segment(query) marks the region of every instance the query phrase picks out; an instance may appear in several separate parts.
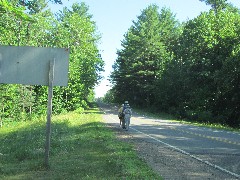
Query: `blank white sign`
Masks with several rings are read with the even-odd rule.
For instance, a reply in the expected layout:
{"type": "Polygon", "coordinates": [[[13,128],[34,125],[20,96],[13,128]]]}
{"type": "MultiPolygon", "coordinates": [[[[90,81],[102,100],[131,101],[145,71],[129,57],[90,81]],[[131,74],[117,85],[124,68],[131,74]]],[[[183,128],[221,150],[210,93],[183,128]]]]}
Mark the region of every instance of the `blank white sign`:
{"type": "Polygon", "coordinates": [[[53,48],[37,47],[17,46],[19,47],[13,46],[0,46],[0,83],[9,84],[14,84],[37,85],[49,85],[49,75],[50,61],[55,59],[54,73],[54,77],[53,86],[67,86],[68,82],[69,57],[69,49],[61,48],[53,48]]]}

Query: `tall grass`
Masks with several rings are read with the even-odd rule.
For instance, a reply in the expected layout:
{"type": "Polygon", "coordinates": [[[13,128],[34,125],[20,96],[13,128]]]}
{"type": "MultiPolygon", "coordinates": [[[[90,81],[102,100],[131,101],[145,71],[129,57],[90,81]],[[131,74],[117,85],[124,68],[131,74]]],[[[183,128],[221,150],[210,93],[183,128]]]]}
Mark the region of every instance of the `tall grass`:
{"type": "Polygon", "coordinates": [[[132,145],[118,141],[112,131],[106,127],[102,120],[101,112],[96,109],[87,111],[77,111],[53,117],[52,124],[51,149],[50,154],[50,169],[46,170],[43,165],[44,159],[45,129],[45,118],[28,122],[18,122],[17,124],[5,126],[0,129],[0,179],[4,180],[15,179],[91,179],[162,179],[152,171],[143,160],[139,159],[136,153],[133,149],[132,145]]]}

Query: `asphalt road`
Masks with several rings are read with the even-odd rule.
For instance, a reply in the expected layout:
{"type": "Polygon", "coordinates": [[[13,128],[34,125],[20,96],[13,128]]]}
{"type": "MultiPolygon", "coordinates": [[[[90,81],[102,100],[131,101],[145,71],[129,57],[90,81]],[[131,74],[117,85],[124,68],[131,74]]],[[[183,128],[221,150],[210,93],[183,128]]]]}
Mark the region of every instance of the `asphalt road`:
{"type": "MultiPolygon", "coordinates": [[[[222,130],[218,130],[214,129],[183,124],[176,122],[168,120],[151,118],[141,115],[134,113],[131,119],[130,129],[127,133],[131,134],[133,138],[137,138],[141,137],[146,141],[152,143],[166,146],[195,160],[196,162],[215,169],[229,177],[232,177],[232,179],[240,179],[240,134],[238,133],[222,130]]],[[[104,118],[106,122],[114,126],[119,127],[119,121],[117,115],[117,111],[118,107],[100,104],[101,109],[105,112],[104,118]]],[[[227,177],[222,179],[228,179],[227,177]]]]}

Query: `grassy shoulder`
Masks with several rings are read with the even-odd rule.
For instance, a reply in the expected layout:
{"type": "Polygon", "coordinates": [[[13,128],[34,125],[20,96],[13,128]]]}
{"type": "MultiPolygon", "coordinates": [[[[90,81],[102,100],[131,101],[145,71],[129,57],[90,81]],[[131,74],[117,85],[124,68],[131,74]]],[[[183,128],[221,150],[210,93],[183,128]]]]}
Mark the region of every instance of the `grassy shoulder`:
{"type": "Polygon", "coordinates": [[[52,133],[51,140],[50,163],[50,169],[46,170],[43,165],[44,159],[45,130],[46,122],[45,118],[28,122],[22,122],[16,123],[12,126],[8,125],[0,129],[0,179],[4,180],[19,179],[92,179],[162,179],[158,175],[153,172],[143,160],[139,159],[136,153],[133,149],[132,145],[118,141],[114,134],[102,121],[102,117],[101,112],[96,109],[92,109],[81,113],[77,111],[52,117],[52,133]]]}

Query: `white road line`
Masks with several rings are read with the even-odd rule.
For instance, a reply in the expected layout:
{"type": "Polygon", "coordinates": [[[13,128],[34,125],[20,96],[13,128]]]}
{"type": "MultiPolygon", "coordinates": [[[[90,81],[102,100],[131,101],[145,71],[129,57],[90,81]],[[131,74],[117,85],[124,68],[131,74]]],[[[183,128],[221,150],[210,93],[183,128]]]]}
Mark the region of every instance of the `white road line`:
{"type": "Polygon", "coordinates": [[[207,161],[202,160],[202,159],[197,157],[197,156],[192,155],[189,153],[181,149],[164,142],[151,136],[140,131],[134,128],[130,127],[129,128],[136,131],[137,131],[137,132],[142,134],[152,139],[169,147],[177,151],[181,152],[181,153],[189,156],[199,161],[208,165],[217,169],[221,171],[229,174],[235,177],[240,178],[240,175],[227,170],[217,165],[211,163],[207,161]]]}
{"type": "MultiPolygon", "coordinates": [[[[214,167],[214,168],[231,175],[235,177],[240,178],[240,175],[233,172],[227,170],[217,165],[216,165],[197,157],[197,156],[192,155],[189,153],[181,149],[164,142],[154,137],[140,131],[132,127],[128,127],[131,129],[152,139],[169,147],[181,153],[189,156],[195,159],[212,167],[214,167]]],[[[115,121],[117,120],[114,119],[110,116],[111,119],[115,121]]]]}

